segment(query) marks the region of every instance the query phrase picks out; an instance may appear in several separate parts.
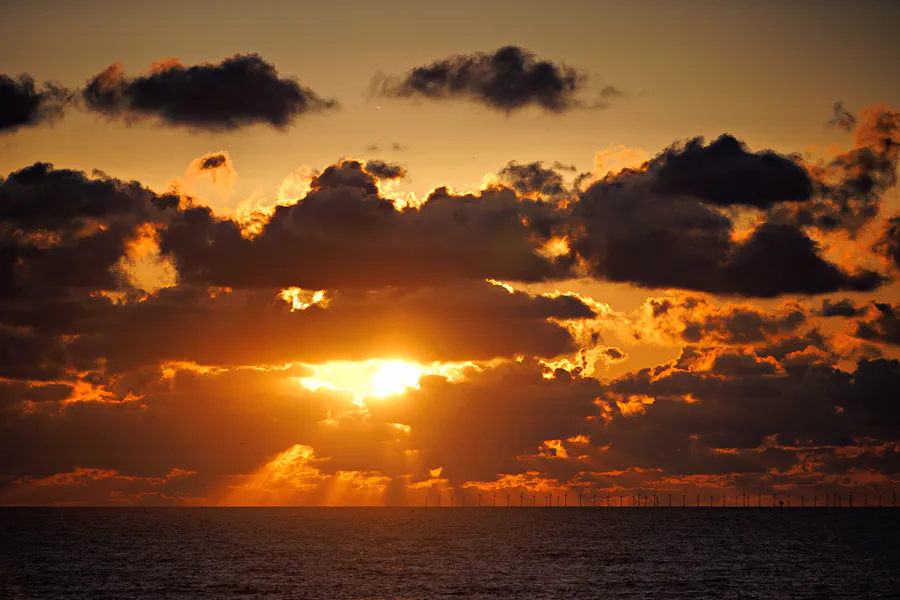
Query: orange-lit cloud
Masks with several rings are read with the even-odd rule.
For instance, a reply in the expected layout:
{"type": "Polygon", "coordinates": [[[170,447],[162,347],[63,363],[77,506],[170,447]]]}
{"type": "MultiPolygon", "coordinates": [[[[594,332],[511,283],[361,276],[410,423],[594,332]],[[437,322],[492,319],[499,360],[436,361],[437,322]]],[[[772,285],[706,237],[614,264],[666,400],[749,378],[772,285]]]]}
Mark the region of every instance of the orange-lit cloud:
{"type": "MultiPolygon", "coordinates": [[[[867,490],[874,494],[896,489],[900,431],[893,400],[900,383],[897,287],[886,280],[895,247],[871,244],[893,226],[877,211],[893,181],[895,112],[873,108],[858,117],[855,146],[811,166],[798,156],[750,147],[732,136],[676,142],[654,156],[619,148],[598,156],[596,179],[562,163],[501,161],[497,174],[465,194],[438,184],[424,199],[403,193],[405,165],[345,158],[321,169],[296,169],[272,195],[261,188],[241,202],[229,153],[214,152],[195,159],[174,193],[160,194],[136,182],[35,163],[0,181],[0,465],[0,503],[363,505],[514,503],[674,497],[867,490]],[[843,196],[852,219],[833,223],[827,217],[843,196]],[[859,195],[863,176],[871,177],[871,193],[859,195]]],[[[128,78],[113,69],[95,82],[127,90],[128,78]]],[[[165,62],[154,73],[191,68],[165,62]]]]}

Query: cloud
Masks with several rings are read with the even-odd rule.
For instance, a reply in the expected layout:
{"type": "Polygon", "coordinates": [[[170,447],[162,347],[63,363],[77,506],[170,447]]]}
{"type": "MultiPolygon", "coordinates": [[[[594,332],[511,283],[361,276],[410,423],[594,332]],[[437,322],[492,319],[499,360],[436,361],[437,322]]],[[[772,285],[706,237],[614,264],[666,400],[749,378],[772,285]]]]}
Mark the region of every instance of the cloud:
{"type": "Polygon", "coordinates": [[[627,92],[625,92],[613,86],[606,86],[601,90],[600,95],[601,98],[617,98],[627,96],[627,92]]]}
{"type": "Polygon", "coordinates": [[[863,313],[865,309],[856,305],[852,300],[845,298],[834,301],[826,298],[823,302],[822,307],[819,314],[824,317],[852,317],[857,316],[863,313]]]}
{"type": "Polygon", "coordinates": [[[276,299],[277,289],[258,293],[218,291],[213,298],[206,290],[184,287],[163,289],[140,302],[108,306],[79,327],[80,336],[68,345],[69,352],[85,364],[105,363],[109,369],[119,371],[172,361],[183,361],[215,366],[282,365],[295,362],[316,363],[398,357],[423,363],[510,358],[519,354],[550,357],[576,350],[570,332],[552,320],[587,319],[595,316],[591,308],[574,296],[533,296],[520,291],[512,293],[484,282],[455,286],[395,288],[363,293],[328,293],[327,302],[309,305],[303,310],[292,310],[292,305],[276,299]],[[298,343],[298,340],[319,340],[315,343],[298,343]]]}
{"type": "Polygon", "coordinates": [[[839,101],[834,103],[833,107],[834,115],[833,119],[828,123],[831,125],[836,126],[845,131],[851,131],[856,127],[857,121],[856,117],[845,108],[842,102],[839,101]]]}
{"type": "MultiPolygon", "coordinates": [[[[0,440],[0,501],[31,496],[36,482],[88,482],[84,494],[45,493],[41,498],[76,501],[89,495],[97,503],[113,499],[92,485],[102,479],[128,486],[124,503],[156,503],[161,498],[131,496],[163,485],[172,502],[229,502],[255,491],[267,503],[321,503],[403,501],[402,489],[433,478],[429,471],[441,467],[437,489],[535,490],[604,492],[656,490],[660,492],[808,490],[838,490],[852,479],[835,480],[872,469],[890,486],[891,474],[900,473],[900,450],[893,441],[900,437],[891,391],[900,385],[900,362],[887,360],[863,361],[850,373],[820,364],[787,369],[777,360],[757,356],[752,349],[690,347],[675,360],[606,382],[559,373],[548,379],[539,363],[528,360],[468,368],[454,378],[423,376],[418,387],[395,401],[355,404],[350,394],[325,388],[312,392],[296,383],[297,370],[246,368],[213,371],[178,366],[163,381],[144,368],[132,371],[115,384],[141,394],[140,411],[128,403],[82,402],[68,405],[64,411],[40,410],[0,414],[0,420],[13,425],[0,440]],[[344,500],[334,488],[343,478],[352,484],[344,500]],[[133,447],[154,448],[154,452],[130,452],[133,447]]],[[[457,500],[475,501],[475,491],[459,493],[457,500]]],[[[53,405],[55,390],[42,401],[53,405]]]]}
{"type": "Polygon", "coordinates": [[[169,208],[177,206],[177,198],[165,196],[159,197],[137,183],[126,183],[96,172],[92,178],[81,171],[54,168],[52,164],[39,162],[10,174],[0,187],[0,221],[26,231],[43,230],[59,231],[83,228],[89,219],[102,219],[141,222],[147,219],[156,208],[169,208]]]}
{"type": "Polygon", "coordinates": [[[279,129],[291,126],[300,115],[336,108],[336,101],[322,98],[310,89],[301,86],[296,79],[279,76],[276,68],[256,54],[232,56],[217,64],[205,63],[186,67],[175,59],[156,64],[151,72],[137,77],[127,77],[118,65],[113,65],[89,80],[81,92],[82,101],[87,108],[108,117],[130,120],[152,118],[168,126],[210,131],[228,131],[256,124],[266,124],[279,129]]]}
{"type": "Polygon", "coordinates": [[[737,239],[733,220],[701,199],[683,195],[667,196],[657,193],[652,168],[646,171],[626,171],[606,177],[590,186],[572,208],[571,222],[574,226],[571,242],[572,251],[584,261],[589,272],[597,278],[655,288],[675,288],[749,297],[771,297],[791,293],[817,294],[843,290],[865,291],[874,289],[884,281],[875,272],[865,270],[849,273],[822,258],[820,247],[800,229],[792,225],[763,222],[742,239],[737,239]]]}
{"type": "Polygon", "coordinates": [[[517,457],[533,452],[544,440],[565,438],[585,428],[585,418],[598,412],[593,400],[601,389],[597,380],[565,377],[547,380],[534,363],[507,364],[472,374],[466,382],[456,384],[437,378],[426,378],[420,382],[420,389],[409,396],[409,402],[371,407],[373,418],[399,422],[411,426],[409,443],[419,450],[419,455],[424,464],[438,464],[444,466],[443,475],[457,484],[467,480],[493,478],[499,473],[523,467],[517,457]]]}
{"type": "Polygon", "coordinates": [[[900,113],[884,106],[875,105],[862,110],[858,119],[840,107],[840,126],[845,131],[855,131],[854,148],[838,154],[827,163],[806,166],[814,180],[815,193],[810,202],[791,206],[781,206],[773,211],[772,218],[805,226],[815,227],[826,232],[845,230],[854,236],[878,215],[884,194],[897,184],[897,166],[900,159],[900,113]]]}
{"type": "Polygon", "coordinates": [[[121,280],[114,268],[128,252],[130,244],[145,236],[144,225],[161,226],[175,215],[179,201],[175,195],[158,195],[135,182],[125,183],[98,172],[91,177],[80,171],[54,169],[49,163],[37,163],[11,174],[0,186],[0,221],[5,226],[0,233],[0,292],[4,296],[31,300],[68,295],[73,288],[88,291],[117,289],[121,280]]]}
{"type": "Polygon", "coordinates": [[[228,159],[227,155],[223,153],[214,153],[216,154],[205,155],[201,161],[199,167],[200,170],[215,170],[225,165],[228,159]]]}
{"type": "Polygon", "coordinates": [[[555,163],[552,168],[545,168],[541,161],[523,164],[511,160],[498,174],[499,180],[506,185],[510,186],[523,196],[535,195],[555,201],[560,201],[572,196],[573,191],[558,171],[569,170],[568,166],[555,163]]]}
{"type": "MultiPolygon", "coordinates": [[[[83,468],[114,470],[125,476],[144,477],[162,477],[176,468],[198,471],[192,478],[182,480],[178,491],[200,495],[221,484],[228,473],[247,473],[256,468],[265,456],[271,456],[294,443],[297,436],[305,436],[317,429],[317,423],[327,418],[329,411],[339,414],[354,407],[349,395],[324,391],[313,394],[286,377],[297,372],[243,369],[205,374],[190,370],[177,370],[170,379],[159,380],[158,370],[133,373],[116,384],[140,391],[144,409],[136,411],[133,403],[82,402],[68,405],[61,411],[36,411],[28,413],[4,413],[0,418],[11,433],[0,441],[4,454],[0,461],[0,472],[12,478],[26,477],[38,479],[83,468]],[[129,450],[137,447],[154,448],[153,452],[136,452],[129,450]],[[265,398],[261,403],[247,402],[251,397],[265,398]]],[[[0,487],[8,487],[12,481],[5,479],[0,487]]]]}
{"type": "Polygon", "coordinates": [[[71,93],[57,84],[47,83],[41,88],[36,87],[34,79],[27,75],[20,75],[16,78],[0,73],[0,132],[14,132],[22,127],[50,123],[61,117],[64,109],[70,100],[71,93]]]}
{"type": "Polygon", "coordinates": [[[711,204],[725,207],[739,205],[760,208],[767,208],[777,203],[808,200],[812,194],[812,183],[808,174],[796,158],[782,156],[770,150],[750,152],[742,142],[727,134],[723,135],[704,147],[702,138],[693,138],[681,146],[673,146],[654,158],[646,169],[656,175],[653,191],[664,196],[690,196],[711,204]]]}
{"type": "Polygon", "coordinates": [[[717,307],[705,297],[685,294],[678,296],[648,298],[640,310],[634,326],[634,337],[657,343],[715,345],[751,345],[774,341],[779,338],[795,334],[809,323],[803,308],[795,303],[787,303],[775,312],[768,312],[759,307],[747,304],[727,304],[717,307]]]}
{"type": "Polygon", "coordinates": [[[192,205],[204,205],[209,207],[218,215],[233,215],[234,211],[232,199],[238,179],[238,174],[229,153],[225,151],[211,152],[191,161],[181,178],[173,179],[169,184],[169,192],[190,200],[192,205]]]}
{"type": "MultiPolygon", "coordinates": [[[[581,191],[577,171],[562,163],[509,163],[478,192],[462,193],[439,186],[422,201],[400,204],[385,191],[406,171],[392,162],[345,159],[318,171],[299,169],[282,188],[275,204],[259,200],[220,214],[185,195],[187,180],[233,183],[234,171],[227,151],[195,158],[178,193],[159,194],[138,183],[37,163],[0,179],[0,446],[0,503],[388,503],[421,502],[425,490],[471,504],[479,490],[559,493],[793,491],[896,488],[900,481],[900,430],[894,398],[900,382],[898,306],[879,297],[751,303],[746,298],[868,290],[883,282],[882,276],[833,262],[835,238],[814,224],[778,219],[779,207],[812,206],[822,198],[821,176],[805,164],[813,195],[793,194],[791,156],[752,151],[735,139],[677,144],[637,167],[606,175],[581,191]],[[628,313],[565,289],[607,289],[603,280],[663,289],[628,313]],[[407,361],[420,372],[416,386],[384,399],[368,394],[379,361],[407,361]]],[[[860,118],[856,131],[860,149],[890,145],[893,116],[876,110],[860,118]]],[[[890,219],[876,252],[891,256],[899,244],[890,219]]]]}
{"type": "Polygon", "coordinates": [[[405,168],[395,163],[388,163],[378,160],[371,160],[366,161],[365,168],[368,173],[382,180],[387,180],[400,179],[405,177],[407,173],[405,168]]]}
{"type": "Polygon", "coordinates": [[[880,302],[872,302],[865,312],[865,318],[855,321],[852,335],[860,339],[894,345],[900,345],[900,305],[880,302]]]}
{"type": "Polygon", "coordinates": [[[886,256],[897,268],[900,268],[900,214],[887,219],[884,229],[875,249],[886,256]]]}
{"type": "Polygon", "coordinates": [[[377,94],[398,98],[465,99],[508,113],[530,106],[540,107],[548,112],[559,113],[584,105],[577,97],[584,87],[584,77],[568,65],[539,59],[531,52],[515,46],[507,46],[490,53],[457,54],[411,70],[401,77],[377,77],[373,84],[377,94]]]}
{"type": "MultiPolygon", "coordinates": [[[[886,399],[900,380],[900,363],[894,360],[861,361],[852,374],[821,365],[776,372],[772,364],[746,352],[718,351],[714,362],[704,358],[705,351],[693,349],[667,366],[639,371],[613,382],[602,398],[613,416],[602,429],[591,432],[592,444],[611,448],[602,455],[609,468],[660,468],[665,473],[693,473],[709,475],[732,473],[756,474],[747,482],[759,487],[772,485],[765,473],[786,473],[811,454],[818,457],[806,470],[811,482],[826,483],[824,472],[839,465],[841,448],[854,445],[857,438],[895,440],[900,431],[886,399]],[[638,396],[655,399],[637,413],[624,412],[617,404],[624,398],[638,396]]],[[[884,455],[883,469],[892,461],[896,470],[900,453],[884,455]]],[[[795,477],[793,484],[804,485],[803,477],[795,477]]],[[[840,469],[853,468],[845,462],[840,469]]]]}
{"type": "Polygon", "coordinates": [[[540,244],[521,217],[528,208],[511,189],[490,189],[471,194],[456,194],[444,187],[433,191],[422,205],[398,210],[392,202],[379,194],[379,180],[356,160],[330,166],[312,180],[312,191],[294,205],[277,207],[259,234],[251,240],[242,237],[239,223],[216,219],[206,208],[184,210],[180,219],[161,234],[163,253],[171,257],[185,281],[222,286],[280,288],[295,286],[308,289],[351,288],[371,288],[385,285],[440,284],[472,280],[539,281],[564,277],[568,268],[540,255],[540,244]]]}
{"type": "MultiPolygon", "coordinates": [[[[347,187],[352,188],[357,188],[370,195],[378,195],[380,191],[378,180],[382,178],[375,172],[369,171],[360,160],[343,160],[336,164],[326,167],[322,173],[315,175],[311,181],[311,189],[318,190],[347,187]]],[[[388,168],[384,163],[376,163],[376,167],[383,165],[388,168]]]]}

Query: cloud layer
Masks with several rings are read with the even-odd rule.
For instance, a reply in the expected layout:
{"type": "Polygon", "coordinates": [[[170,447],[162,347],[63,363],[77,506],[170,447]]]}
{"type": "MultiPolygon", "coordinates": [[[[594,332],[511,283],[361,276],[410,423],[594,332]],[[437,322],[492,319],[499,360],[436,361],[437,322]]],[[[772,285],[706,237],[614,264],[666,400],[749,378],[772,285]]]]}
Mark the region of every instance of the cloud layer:
{"type": "MultiPolygon", "coordinates": [[[[879,215],[893,184],[895,112],[881,107],[838,122],[854,134],[853,149],[820,166],[769,150],[754,150],[730,135],[674,143],[640,166],[598,176],[555,162],[507,162],[476,191],[459,192],[440,185],[422,199],[396,192],[408,174],[400,164],[350,158],[290,175],[274,203],[256,197],[226,209],[203,198],[199,177],[228,188],[238,174],[225,150],[199,156],[166,194],[97,171],[88,173],[39,162],[0,179],[0,503],[309,504],[397,504],[421,502],[423,492],[474,504],[479,492],[634,494],[883,493],[900,488],[900,361],[900,307],[889,284],[897,269],[897,217],[879,215]],[[399,394],[377,393],[375,380],[399,367],[406,375],[399,394]],[[648,290],[629,312],[611,282],[648,290]]],[[[222,128],[258,121],[279,125],[264,115],[236,121],[237,108],[194,119],[181,104],[164,104],[140,113],[182,125],[222,128]]],[[[222,64],[190,68],[167,63],[148,76],[189,91],[194,77],[222,77],[222,64]]],[[[112,77],[122,95],[140,80],[112,77]]],[[[291,85],[259,65],[275,87],[291,85]]],[[[520,96],[515,107],[542,100],[520,96]]]]}

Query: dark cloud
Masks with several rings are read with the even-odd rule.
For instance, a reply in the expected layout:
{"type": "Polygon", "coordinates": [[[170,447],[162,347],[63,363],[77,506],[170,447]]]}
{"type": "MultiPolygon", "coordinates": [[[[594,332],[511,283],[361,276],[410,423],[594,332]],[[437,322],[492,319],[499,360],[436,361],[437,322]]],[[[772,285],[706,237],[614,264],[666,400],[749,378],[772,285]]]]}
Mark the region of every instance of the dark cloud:
{"type": "Polygon", "coordinates": [[[201,159],[199,167],[200,170],[215,170],[225,165],[227,161],[227,156],[223,154],[210,154],[201,159]]]}
{"type": "Polygon", "coordinates": [[[834,103],[833,107],[834,115],[833,119],[828,123],[831,125],[836,126],[845,131],[852,131],[855,127],[857,123],[856,117],[845,108],[842,102],[839,101],[834,103]]]}
{"type": "Polygon", "coordinates": [[[853,335],[861,339],[895,345],[900,345],[900,305],[878,302],[874,302],[868,307],[865,318],[856,321],[853,335]]]}
{"type": "Polygon", "coordinates": [[[613,86],[606,86],[601,90],[600,95],[601,98],[616,98],[620,97],[627,96],[627,93],[613,86]]]}
{"type": "MultiPolygon", "coordinates": [[[[305,375],[297,370],[268,372],[247,369],[206,376],[190,371],[177,371],[170,380],[159,380],[158,372],[134,374],[114,385],[140,392],[144,406],[140,411],[131,403],[77,402],[58,412],[39,411],[4,416],[0,473],[14,477],[24,476],[41,477],[82,467],[114,469],[131,476],[161,476],[178,467],[199,470],[198,479],[186,483],[215,488],[229,473],[253,471],[268,456],[272,456],[315,431],[317,422],[327,417],[329,409],[338,414],[353,406],[347,394],[312,393],[301,386],[284,386],[284,377],[305,375]],[[246,402],[250,397],[265,397],[265,402],[246,402]],[[155,448],[152,452],[139,452],[137,448],[155,448]]],[[[28,390],[18,390],[18,398],[34,398],[28,390]]]]}
{"type": "Polygon", "coordinates": [[[519,194],[526,195],[535,194],[553,200],[560,200],[571,195],[572,191],[570,187],[565,181],[555,163],[553,168],[545,168],[541,161],[523,164],[511,160],[498,174],[500,181],[516,190],[519,194]]]}
{"type": "Polygon", "coordinates": [[[662,195],[681,195],[693,197],[718,206],[742,205],[758,208],[767,208],[777,203],[802,201],[810,198],[813,188],[809,175],[796,158],[783,156],[770,150],[750,152],[742,142],[726,133],[705,146],[702,138],[693,138],[681,146],[673,146],[651,161],[647,168],[655,174],[654,191],[662,195]]]}
{"type": "Polygon", "coordinates": [[[125,254],[129,243],[142,235],[138,228],[145,224],[159,225],[174,217],[179,200],[176,196],[158,195],[135,182],[123,182],[98,173],[91,177],[80,171],[57,169],[46,163],[36,164],[11,174],[0,187],[0,296],[34,298],[68,294],[66,288],[74,287],[95,290],[116,289],[120,279],[113,268],[125,254]]]}
{"type": "Polygon", "coordinates": [[[826,298],[823,303],[819,314],[824,317],[855,317],[865,312],[865,308],[857,306],[852,300],[845,298],[833,301],[826,298]]]}
{"type": "Polygon", "coordinates": [[[167,125],[214,131],[231,130],[260,123],[279,128],[287,127],[303,114],[337,107],[335,100],[324,99],[292,78],[280,77],[274,66],[255,54],[232,56],[217,64],[205,63],[187,67],[175,61],[163,62],[148,74],[136,77],[126,77],[118,65],[113,65],[88,81],[81,94],[86,107],[106,116],[133,119],[152,117],[167,125]]]}
{"type": "MultiPolygon", "coordinates": [[[[768,311],[750,304],[725,304],[717,307],[705,296],[685,295],[648,298],[639,311],[639,317],[634,321],[632,333],[636,340],[678,346],[688,345],[703,349],[700,353],[685,351],[683,357],[705,355],[712,358],[715,352],[737,353],[742,356],[752,354],[761,359],[775,359],[788,368],[797,363],[821,363],[838,360],[838,355],[830,348],[828,339],[817,330],[815,320],[804,305],[788,301],[777,309],[768,311]]],[[[760,368],[770,369],[773,365],[767,360],[760,368]]],[[[722,360],[737,360],[731,357],[722,360]]]]}
{"type": "Polygon", "coordinates": [[[616,347],[608,347],[601,349],[601,355],[604,361],[608,363],[614,363],[624,361],[627,357],[627,353],[616,347]]]}
{"type": "Polygon", "coordinates": [[[387,180],[400,179],[405,177],[407,173],[405,168],[395,163],[389,163],[379,160],[370,160],[366,162],[365,168],[368,173],[382,180],[387,180]]]}
{"type": "Polygon", "coordinates": [[[569,187],[560,173],[539,163],[509,163],[500,173],[500,180],[514,189],[491,188],[475,194],[455,195],[443,187],[433,191],[422,205],[400,209],[380,193],[379,178],[400,173],[398,167],[374,161],[370,168],[358,160],[344,160],[312,178],[310,194],[293,206],[278,206],[255,238],[245,238],[238,223],[215,218],[207,208],[187,210],[161,234],[163,251],[172,258],[185,281],[231,287],[302,287],[311,289],[421,284],[488,278],[518,281],[543,281],[571,277],[577,264],[596,278],[654,288],[676,288],[740,296],[772,297],[788,293],[817,294],[842,290],[867,291],[883,283],[881,276],[869,271],[849,272],[824,259],[817,244],[797,226],[764,221],[746,236],[736,237],[732,217],[705,200],[686,195],[666,196],[656,190],[657,176],[665,159],[640,170],[610,175],[579,192],[579,179],[569,187]],[[569,239],[569,253],[549,259],[542,246],[553,237],[569,239]],[[298,259],[310,255],[322,257],[316,261],[298,259]]]}
{"type": "Polygon", "coordinates": [[[838,183],[824,181],[822,195],[832,202],[832,210],[818,216],[817,223],[827,230],[832,223],[836,228],[853,216],[863,223],[877,215],[882,194],[897,184],[897,166],[900,159],[900,112],[877,106],[864,110],[856,127],[855,148],[836,157],[829,163],[829,168],[837,173],[838,183]]]}
{"type": "Polygon", "coordinates": [[[834,362],[840,358],[830,345],[830,340],[817,329],[813,328],[807,331],[790,336],[772,339],[765,342],[756,344],[754,348],[756,355],[762,358],[773,358],[781,363],[787,370],[795,366],[803,368],[812,364],[823,364],[829,361],[834,362]]]}
{"type": "Polygon", "coordinates": [[[814,178],[816,192],[811,202],[790,206],[779,206],[772,214],[772,219],[818,228],[826,233],[843,229],[854,235],[878,215],[884,194],[897,184],[897,166],[900,159],[900,113],[883,106],[873,106],[863,110],[858,120],[842,109],[840,124],[845,131],[855,131],[854,149],[839,154],[825,164],[807,166],[814,178]]]}
{"type": "Polygon", "coordinates": [[[559,171],[567,171],[576,172],[578,168],[574,165],[569,165],[562,163],[558,161],[554,161],[552,164],[552,169],[559,171]]]}
{"type": "Polygon", "coordinates": [[[735,236],[736,213],[722,209],[754,208],[759,209],[808,204],[817,187],[798,158],[769,151],[750,152],[743,143],[726,134],[706,146],[700,137],[669,148],[637,169],[627,169],[594,182],[571,207],[572,249],[596,277],[648,287],[685,289],[732,295],[770,297],[790,293],[816,294],[842,290],[859,291],[872,290],[884,281],[870,270],[850,273],[824,259],[817,244],[802,230],[802,223],[772,214],[746,236],[735,236]]]}
{"type": "MultiPolygon", "coordinates": [[[[594,434],[593,443],[599,446],[610,444],[610,450],[602,456],[609,468],[656,467],[666,472],[711,475],[716,473],[786,471],[802,460],[803,453],[821,453],[821,463],[837,462],[841,457],[841,447],[855,446],[858,439],[896,440],[900,432],[900,424],[895,415],[894,391],[900,388],[900,361],[861,361],[853,374],[820,365],[778,373],[777,364],[754,356],[752,352],[716,351],[711,362],[703,349],[689,348],[673,363],[632,373],[612,382],[603,396],[616,416],[594,434]],[[634,411],[635,397],[654,399],[634,411]]],[[[825,482],[822,472],[815,479],[825,482]]]]}
{"type": "Polygon", "coordinates": [[[316,191],[332,188],[337,189],[344,187],[357,188],[370,195],[376,196],[380,193],[377,182],[380,178],[373,172],[368,170],[361,161],[353,160],[342,160],[337,164],[326,167],[323,172],[315,176],[311,182],[311,188],[316,191]]]}
{"type": "Polygon", "coordinates": [[[884,229],[879,241],[876,245],[875,249],[886,256],[896,267],[900,268],[900,214],[887,219],[884,229]]]}
{"type": "Polygon", "coordinates": [[[704,201],[685,195],[667,196],[657,193],[654,169],[627,171],[600,180],[583,192],[579,201],[572,209],[571,223],[575,226],[571,249],[583,259],[594,276],[611,281],[632,283],[644,287],[688,289],[728,295],[770,297],[791,293],[816,294],[843,290],[870,291],[882,283],[882,278],[871,271],[848,273],[823,258],[816,243],[797,227],[785,224],[763,223],[742,240],[735,240],[733,220],[704,201]]]}
{"type": "Polygon", "coordinates": [[[789,225],[765,224],[757,228],[746,242],[736,245],[730,258],[726,272],[734,287],[750,291],[752,295],[770,297],[786,293],[817,294],[840,290],[859,291],[872,291],[884,282],[884,278],[875,272],[865,270],[849,273],[822,258],[818,245],[803,232],[789,225]],[[783,266],[775,264],[783,260],[783,266]]]}
{"type": "Polygon", "coordinates": [[[419,391],[409,395],[409,402],[373,407],[373,416],[384,420],[409,424],[411,428],[411,443],[420,450],[420,457],[428,464],[441,464],[454,483],[475,479],[492,479],[502,472],[519,472],[523,466],[518,457],[531,453],[546,440],[565,438],[584,428],[586,416],[598,414],[593,401],[602,388],[596,380],[571,378],[562,373],[559,378],[547,380],[533,363],[512,363],[472,374],[467,384],[455,385],[441,378],[430,378],[422,381],[419,391]]]}
{"type": "Polygon", "coordinates": [[[54,168],[50,163],[37,163],[12,173],[0,185],[0,221],[23,231],[50,230],[55,231],[85,227],[86,221],[100,219],[111,221],[144,222],[155,210],[176,207],[179,199],[173,196],[158,196],[136,182],[125,182],[97,173],[92,178],[81,171],[54,168]]]}
{"type": "Polygon", "coordinates": [[[796,307],[788,307],[777,313],[768,313],[756,307],[748,306],[731,306],[718,310],[711,310],[705,314],[698,310],[686,310],[683,316],[683,327],[679,336],[685,341],[692,344],[702,343],[707,344],[714,342],[728,345],[755,344],[793,333],[807,323],[807,318],[803,311],[796,307]]]}
{"type": "MultiPolygon", "coordinates": [[[[407,147],[397,142],[393,142],[390,146],[390,150],[396,152],[405,150],[407,147]]],[[[366,146],[365,149],[370,152],[378,152],[381,147],[378,143],[373,143],[366,146]]]]}
{"type": "Polygon", "coordinates": [[[184,281],[232,287],[301,287],[309,289],[354,288],[369,289],[384,285],[442,284],[491,278],[506,281],[541,281],[560,278],[568,273],[567,267],[540,256],[537,242],[521,217],[526,208],[511,189],[495,189],[472,194],[456,195],[443,188],[434,191],[422,206],[400,210],[378,194],[377,180],[356,161],[330,167],[313,180],[313,191],[295,205],[278,207],[260,234],[252,239],[243,238],[237,222],[216,219],[207,208],[188,209],[160,235],[163,252],[171,257],[184,281]]]}
{"type": "Polygon", "coordinates": [[[777,364],[773,361],[763,360],[754,353],[740,350],[730,350],[715,355],[711,368],[712,371],[727,377],[741,377],[759,375],[774,375],[777,370],[777,364]]]}
{"type": "Polygon", "coordinates": [[[71,92],[55,84],[49,82],[41,88],[36,87],[34,79],[27,75],[20,75],[16,78],[0,73],[0,132],[14,132],[23,126],[32,126],[53,121],[61,116],[65,107],[70,102],[71,92]]]}
{"type": "Polygon", "coordinates": [[[550,112],[563,112],[583,105],[576,97],[584,86],[584,77],[567,65],[537,59],[533,53],[515,46],[506,46],[493,53],[458,54],[413,69],[399,78],[385,78],[375,81],[376,92],[382,95],[403,98],[454,99],[468,99],[507,113],[530,106],[536,106],[550,112]]]}

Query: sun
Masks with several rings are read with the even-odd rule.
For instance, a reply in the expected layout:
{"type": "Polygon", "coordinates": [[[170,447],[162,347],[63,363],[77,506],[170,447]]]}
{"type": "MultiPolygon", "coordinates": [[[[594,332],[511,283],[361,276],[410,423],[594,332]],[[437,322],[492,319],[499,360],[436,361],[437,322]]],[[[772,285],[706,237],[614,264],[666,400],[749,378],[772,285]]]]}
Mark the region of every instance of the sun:
{"type": "Polygon", "coordinates": [[[383,364],[373,377],[372,384],[375,395],[383,397],[393,394],[399,394],[405,391],[409,387],[416,387],[421,374],[416,367],[410,364],[398,361],[383,364]]]}

